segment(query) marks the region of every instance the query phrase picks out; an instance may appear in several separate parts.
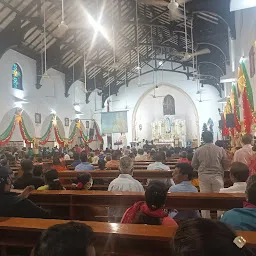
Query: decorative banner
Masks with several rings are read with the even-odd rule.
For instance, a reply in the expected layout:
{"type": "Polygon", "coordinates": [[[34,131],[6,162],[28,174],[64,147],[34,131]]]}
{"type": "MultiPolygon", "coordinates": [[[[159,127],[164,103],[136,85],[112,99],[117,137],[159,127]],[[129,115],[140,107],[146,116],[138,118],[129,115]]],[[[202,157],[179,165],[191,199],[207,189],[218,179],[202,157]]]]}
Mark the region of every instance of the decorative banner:
{"type": "Polygon", "coordinates": [[[244,120],[245,130],[247,134],[251,133],[251,127],[253,118],[252,113],[254,110],[254,103],[252,90],[249,78],[245,65],[245,64],[242,60],[238,80],[240,84],[240,88],[243,88],[242,94],[243,108],[244,116],[244,120]]]}
{"type": "Polygon", "coordinates": [[[233,83],[232,87],[230,100],[232,107],[234,111],[234,122],[236,131],[240,133],[241,132],[240,115],[238,99],[236,89],[236,87],[233,83]]]}
{"type": "Polygon", "coordinates": [[[99,132],[98,126],[97,125],[95,121],[94,122],[94,128],[96,132],[96,135],[99,141],[103,142],[103,139],[99,132]]]}

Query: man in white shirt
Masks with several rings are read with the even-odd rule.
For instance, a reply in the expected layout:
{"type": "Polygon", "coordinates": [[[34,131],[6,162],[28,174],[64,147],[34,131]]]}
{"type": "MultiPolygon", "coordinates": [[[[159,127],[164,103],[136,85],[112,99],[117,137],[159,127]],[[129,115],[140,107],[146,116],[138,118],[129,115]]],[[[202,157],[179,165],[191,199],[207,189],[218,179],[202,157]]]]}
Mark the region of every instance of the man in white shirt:
{"type": "Polygon", "coordinates": [[[144,154],[144,150],[142,149],[138,149],[138,153],[136,157],[135,156],[135,161],[147,161],[147,155],[144,154]]]}
{"type": "MultiPolygon", "coordinates": [[[[120,164],[119,168],[121,173],[118,178],[115,179],[109,184],[108,191],[120,191],[139,192],[144,192],[144,189],[140,182],[135,179],[132,177],[133,173],[133,162],[131,158],[127,156],[123,156],[120,160],[120,164]]],[[[108,212],[109,220],[112,221],[120,221],[119,219],[121,218],[126,210],[126,208],[114,207],[109,207],[108,212]]]]}
{"type": "MultiPolygon", "coordinates": [[[[162,163],[164,160],[164,152],[156,152],[155,154],[154,152],[153,159],[156,161],[153,163],[148,165],[147,170],[157,170],[170,171],[170,167],[162,163]]],[[[160,181],[164,182],[169,188],[171,185],[175,185],[175,184],[172,179],[161,179],[160,181]]],[[[148,179],[147,181],[148,183],[153,180],[148,179]]],[[[153,179],[156,180],[158,179],[153,179]]]]}
{"type": "Polygon", "coordinates": [[[147,170],[163,170],[170,171],[170,170],[169,166],[166,165],[162,163],[164,159],[163,158],[163,154],[165,153],[161,152],[157,152],[153,155],[153,159],[156,161],[153,163],[148,165],[147,170]]]}
{"type": "Polygon", "coordinates": [[[120,167],[119,167],[121,174],[109,184],[108,191],[120,191],[139,192],[144,192],[144,189],[140,182],[138,181],[132,177],[133,173],[133,162],[131,158],[127,156],[123,156],[120,160],[120,167]]]}
{"type": "Polygon", "coordinates": [[[253,146],[252,145],[253,136],[251,134],[247,134],[242,137],[242,141],[243,147],[235,152],[234,157],[234,162],[240,162],[245,164],[248,166],[250,165],[252,156],[254,155],[254,151],[252,149],[253,146]]]}
{"type": "Polygon", "coordinates": [[[64,156],[64,160],[70,160],[71,159],[68,153],[67,152],[64,156]]]}
{"type": "Polygon", "coordinates": [[[249,176],[249,170],[248,166],[243,163],[239,162],[236,162],[232,163],[230,171],[230,178],[234,185],[228,188],[224,188],[220,189],[220,193],[245,193],[246,188],[247,184],[246,182],[249,176]]]}
{"type": "MultiPolygon", "coordinates": [[[[239,162],[233,162],[231,166],[230,173],[230,178],[233,183],[233,185],[227,188],[224,188],[220,189],[220,193],[245,193],[247,185],[247,182],[246,182],[249,176],[249,170],[248,166],[243,163],[239,162]]],[[[223,213],[224,215],[224,211],[218,211],[217,214],[220,217],[223,213]]]]}

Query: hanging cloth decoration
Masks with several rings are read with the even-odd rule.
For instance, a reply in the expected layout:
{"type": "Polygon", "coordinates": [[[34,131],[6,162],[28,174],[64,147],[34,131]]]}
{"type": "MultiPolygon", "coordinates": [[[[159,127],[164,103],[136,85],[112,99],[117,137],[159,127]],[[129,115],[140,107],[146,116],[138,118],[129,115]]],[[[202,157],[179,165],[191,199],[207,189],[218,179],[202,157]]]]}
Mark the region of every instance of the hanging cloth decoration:
{"type": "Polygon", "coordinates": [[[241,132],[240,115],[239,105],[238,101],[237,92],[235,84],[232,84],[231,95],[230,99],[231,105],[233,109],[234,113],[234,123],[236,131],[239,133],[241,132]]]}
{"type": "Polygon", "coordinates": [[[42,137],[39,142],[40,145],[44,145],[49,141],[52,130],[52,128],[54,129],[54,133],[56,140],[60,146],[64,146],[65,142],[65,141],[60,134],[57,124],[57,119],[56,115],[52,114],[52,117],[48,127],[45,133],[42,137]]]}
{"type": "Polygon", "coordinates": [[[4,145],[8,144],[13,134],[16,124],[15,120],[16,116],[14,114],[14,116],[11,121],[11,122],[8,126],[6,130],[0,135],[0,146],[4,146],[4,145]]]}
{"type": "Polygon", "coordinates": [[[96,121],[94,121],[94,128],[96,132],[96,137],[97,135],[98,140],[102,142],[103,140],[102,136],[100,135],[98,127],[96,121]]]}
{"type": "Polygon", "coordinates": [[[52,120],[51,120],[47,129],[45,133],[40,139],[39,144],[41,145],[45,145],[49,140],[52,129],[52,120]]]}
{"type": "Polygon", "coordinates": [[[87,144],[92,142],[94,140],[92,139],[88,140],[88,138],[84,133],[82,129],[81,120],[78,120],[76,124],[76,126],[79,131],[81,137],[84,142],[85,143],[87,144]]]}
{"type": "Polygon", "coordinates": [[[75,124],[71,133],[68,139],[68,142],[70,145],[73,141],[76,134],[77,127],[76,124],[75,124]]]}
{"type": "Polygon", "coordinates": [[[23,140],[24,140],[26,144],[30,144],[33,143],[33,139],[29,134],[25,125],[24,120],[22,116],[22,111],[19,109],[17,109],[16,114],[16,118],[15,116],[16,121],[19,125],[20,132],[23,140]]]}
{"type": "Polygon", "coordinates": [[[252,90],[249,78],[245,65],[246,64],[242,61],[240,66],[239,73],[238,83],[239,85],[239,90],[240,90],[242,94],[243,110],[244,116],[244,120],[245,132],[249,134],[250,132],[251,134],[251,128],[253,117],[252,113],[254,110],[254,103],[252,90]]]}
{"type": "Polygon", "coordinates": [[[61,135],[60,134],[59,130],[57,126],[57,119],[56,115],[53,115],[52,122],[53,128],[54,126],[54,131],[55,137],[59,145],[63,147],[65,143],[65,142],[61,135]]]}

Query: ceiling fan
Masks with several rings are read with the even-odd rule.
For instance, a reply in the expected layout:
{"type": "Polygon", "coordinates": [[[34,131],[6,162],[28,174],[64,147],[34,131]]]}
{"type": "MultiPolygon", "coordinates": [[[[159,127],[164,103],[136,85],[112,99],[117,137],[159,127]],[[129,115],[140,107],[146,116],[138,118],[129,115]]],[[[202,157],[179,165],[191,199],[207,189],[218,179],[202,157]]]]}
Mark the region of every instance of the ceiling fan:
{"type": "MultiPolygon", "coordinates": [[[[173,55],[178,57],[182,57],[181,62],[186,62],[193,58],[193,59],[198,56],[207,54],[211,53],[210,49],[207,48],[194,52],[194,50],[192,46],[192,48],[192,52],[190,54],[188,51],[188,41],[187,24],[186,8],[186,4],[184,2],[184,19],[185,37],[185,47],[186,51],[184,52],[178,52],[173,54],[173,55]]],[[[192,45],[193,46],[193,19],[192,17],[191,35],[192,45]]]]}
{"type": "Polygon", "coordinates": [[[196,101],[198,101],[200,103],[207,101],[211,101],[209,100],[202,100],[202,96],[201,98],[202,92],[200,90],[199,96],[200,94],[200,99],[196,101]]]}
{"type": "Polygon", "coordinates": [[[169,9],[169,17],[171,21],[173,21],[183,17],[182,13],[179,8],[179,6],[184,4],[185,3],[192,1],[193,0],[172,0],[168,1],[162,0],[140,0],[140,2],[148,5],[165,6],[169,9]]]}
{"type": "Polygon", "coordinates": [[[188,51],[184,52],[182,52],[174,53],[173,55],[178,57],[182,57],[181,61],[184,62],[188,61],[194,57],[207,54],[211,53],[211,51],[207,48],[200,50],[193,53],[189,53],[188,51]]]}
{"type": "Polygon", "coordinates": [[[158,98],[163,98],[166,96],[156,96],[155,91],[155,90],[159,88],[157,85],[154,89],[154,94],[150,94],[151,97],[152,95],[152,98],[155,98],[153,99],[158,98]]]}
{"type": "MultiPolygon", "coordinates": [[[[71,29],[84,29],[88,27],[83,23],[80,23],[73,21],[73,23],[68,25],[67,24],[65,21],[65,15],[64,0],[61,0],[61,21],[60,23],[55,21],[52,22],[55,23],[57,27],[57,29],[53,31],[54,36],[55,36],[59,38],[63,37],[66,32],[71,29]]],[[[52,9],[48,10],[49,14],[52,15],[55,10],[53,7],[52,9]]]]}

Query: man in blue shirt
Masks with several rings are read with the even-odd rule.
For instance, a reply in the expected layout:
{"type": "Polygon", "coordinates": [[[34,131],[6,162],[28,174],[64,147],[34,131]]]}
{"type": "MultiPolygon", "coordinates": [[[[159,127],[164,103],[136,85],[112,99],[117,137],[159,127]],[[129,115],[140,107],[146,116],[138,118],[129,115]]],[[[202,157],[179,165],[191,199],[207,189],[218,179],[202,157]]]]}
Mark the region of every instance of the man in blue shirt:
{"type": "MultiPolygon", "coordinates": [[[[174,181],[176,185],[172,186],[169,190],[169,192],[193,192],[197,193],[198,192],[197,188],[192,185],[191,182],[193,175],[193,169],[191,165],[187,163],[177,163],[175,169],[173,173],[173,181],[174,181]]],[[[198,210],[194,211],[188,211],[178,210],[180,211],[175,210],[170,213],[170,217],[180,220],[184,220],[186,219],[199,217],[200,215],[198,210]]]]}
{"type": "Polygon", "coordinates": [[[81,163],[79,164],[75,167],[75,171],[80,171],[95,170],[94,166],[92,166],[89,162],[88,164],[88,160],[86,152],[82,152],[80,156],[81,163]]]}
{"type": "Polygon", "coordinates": [[[75,152],[73,156],[74,158],[74,162],[70,165],[73,167],[75,167],[81,163],[81,161],[79,157],[79,153],[75,152]]]}

